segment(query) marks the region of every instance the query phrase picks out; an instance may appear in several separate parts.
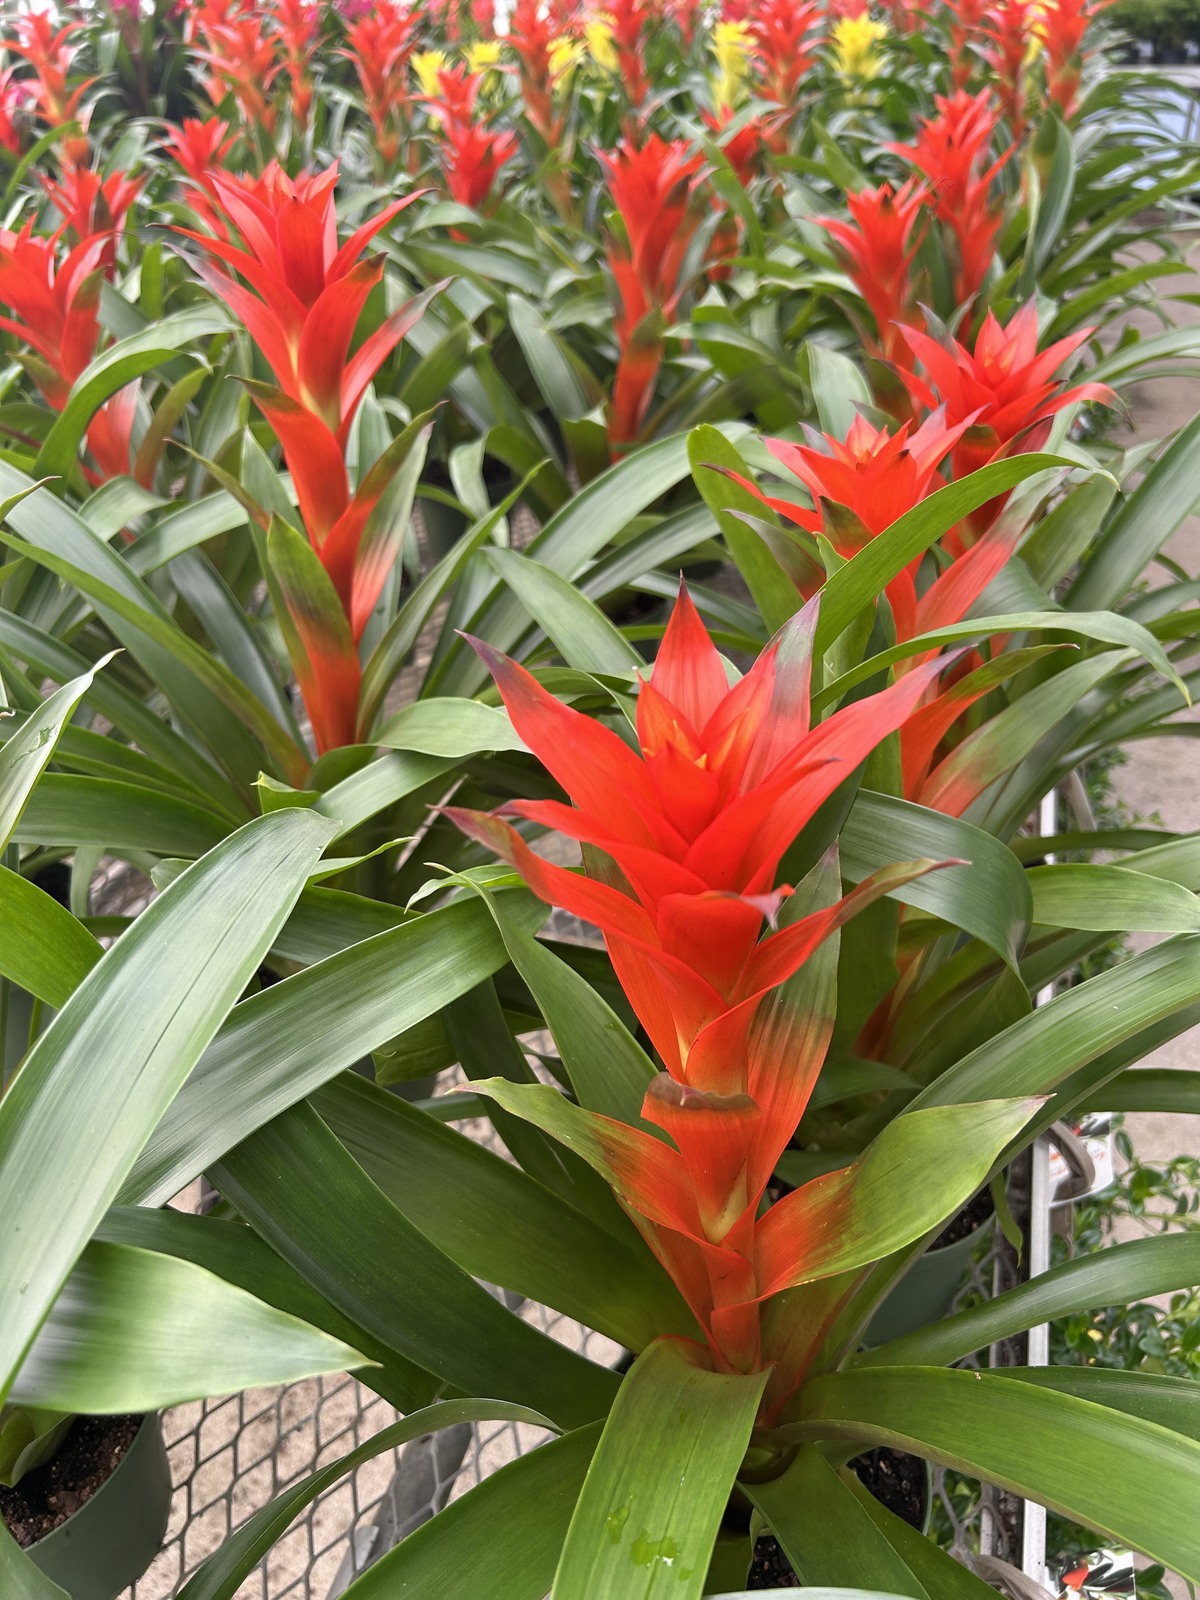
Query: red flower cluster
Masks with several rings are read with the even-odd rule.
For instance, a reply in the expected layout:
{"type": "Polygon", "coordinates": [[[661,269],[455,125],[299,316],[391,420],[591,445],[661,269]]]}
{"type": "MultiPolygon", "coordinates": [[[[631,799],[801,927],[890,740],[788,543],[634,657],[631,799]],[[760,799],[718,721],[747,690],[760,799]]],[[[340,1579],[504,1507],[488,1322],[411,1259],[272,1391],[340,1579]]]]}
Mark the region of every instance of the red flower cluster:
{"type": "Polygon", "coordinates": [[[1043,0],[995,0],[987,13],[988,19],[984,32],[990,42],[984,54],[996,78],[1001,104],[1013,143],[1018,144],[1024,136],[1026,122],[1027,84],[1027,63],[1043,0]]]}
{"type": "MultiPolygon", "coordinates": [[[[48,404],[58,412],[65,407],[73,385],[95,356],[100,336],[98,317],[100,290],[111,234],[84,234],[60,261],[58,247],[68,224],[64,223],[51,237],[36,236],[30,221],[17,234],[0,229],[0,302],[9,305],[21,320],[0,315],[0,325],[32,348],[23,361],[48,404]]],[[[94,483],[129,472],[138,390],[137,383],[129,385],[99,408],[88,427],[87,442],[99,472],[88,472],[94,483]]]]}
{"type": "Polygon", "coordinates": [[[746,19],[754,43],[760,79],[760,93],[789,110],[794,106],[801,81],[812,65],[822,38],[818,31],[823,15],[820,5],[814,0],[763,0],[746,19]]]}
{"type": "Polygon", "coordinates": [[[74,34],[87,25],[81,19],[57,26],[48,12],[21,12],[14,18],[15,38],[5,39],[6,48],[27,60],[34,69],[34,78],[23,80],[23,91],[29,94],[45,122],[53,129],[70,122],[79,123],[84,132],[70,137],[62,144],[64,160],[69,164],[83,164],[88,158],[87,126],[91,109],[83,104],[83,97],[96,80],[89,78],[72,86],[68,80],[76,49],[69,42],[74,34]]]}
{"type": "Polygon", "coordinates": [[[282,70],[289,80],[292,116],[298,130],[306,128],[311,108],[313,89],[311,64],[320,40],[321,21],[319,7],[311,0],[273,0],[282,70]]]}
{"type": "Polygon", "coordinates": [[[609,420],[609,437],[617,446],[627,445],[635,438],[649,408],[663,350],[662,323],[672,317],[688,285],[684,264],[706,207],[697,187],[704,160],[683,140],[667,142],[652,133],[639,150],[625,141],[615,151],[601,153],[613,201],[624,227],[624,239],[611,238],[607,259],[617,287],[621,307],[615,322],[619,353],[609,420]]]}
{"type": "Polygon", "coordinates": [[[16,68],[8,67],[0,70],[0,146],[16,156],[20,155],[22,143],[22,124],[26,107],[30,105],[33,97],[27,82],[15,76],[16,68]]]}
{"type": "MultiPolygon", "coordinates": [[[[385,581],[392,553],[368,538],[369,523],[393,476],[385,454],[351,494],[345,456],[346,444],[362,399],[377,370],[420,315],[424,302],[414,302],[393,313],[351,354],[351,345],[366,301],[383,276],[383,257],[360,259],[366,246],[416,195],[392,202],[339,245],[333,195],[337,168],[291,179],[273,162],[257,181],[211,171],[208,180],[222,219],[222,238],[183,229],[176,230],[198,243],[210,259],[196,264],[200,276],[247,327],[275,376],[277,386],[252,385],[253,397],[279,437],[293,479],[306,532],[341,601],[354,638],[359,638],[385,581]]],[[[320,749],[353,741],[359,679],[357,655],[345,652],[301,681],[320,749]]]]}
{"type": "Polygon", "coordinates": [[[618,75],[629,102],[634,107],[641,107],[648,89],[644,54],[643,33],[648,14],[643,0],[606,0],[605,13],[612,29],[613,41],[618,57],[618,75]]]}
{"type": "Polygon", "coordinates": [[[413,13],[391,0],[380,1],[357,20],[348,22],[346,31],[347,45],[340,53],[352,62],[361,87],[364,103],[374,131],[376,149],[385,170],[393,169],[400,155],[406,130],[408,100],[407,65],[413,50],[415,21],[413,13]]]}
{"type": "Polygon", "coordinates": [[[914,177],[897,190],[887,183],[847,194],[850,219],[816,218],[840,245],[848,273],[871,312],[875,323],[875,339],[865,339],[868,349],[886,360],[902,364],[909,358],[899,325],[918,319],[912,264],[921,241],[921,218],[924,194],[914,177]]]}
{"type": "Polygon", "coordinates": [[[952,82],[955,90],[965,89],[974,73],[976,62],[974,53],[978,47],[981,32],[987,12],[988,0],[949,0],[951,46],[952,82]]]}
{"type": "Polygon", "coordinates": [[[187,117],[179,128],[168,125],[163,143],[187,181],[189,203],[193,211],[217,234],[224,228],[217,207],[217,195],[213,180],[215,173],[222,169],[226,156],[236,141],[236,136],[230,134],[227,122],[211,119],[204,121],[187,117]]]}
{"type": "Polygon", "coordinates": [[[893,144],[887,147],[907,160],[923,181],[925,195],[936,219],[950,231],[958,248],[954,290],[959,305],[968,305],[981,288],[994,255],[995,241],[1003,221],[1003,212],[992,197],[993,181],[1012,153],[1011,146],[993,162],[990,157],[998,116],[987,92],[972,96],[961,90],[950,97],[936,97],[937,116],[920,122],[913,145],[893,144]]]}
{"type": "Polygon", "coordinates": [[[254,128],[274,130],[281,98],[270,92],[280,71],[274,35],[268,31],[265,14],[257,11],[222,16],[230,8],[209,6],[197,17],[198,42],[193,53],[212,69],[203,86],[214,107],[220,106],[229,94],[233,96],[243,122],[254,128]]]}
{"type": "MultiPolygon", "coordinates": [[[[915,399],[926,408],[943,407],[948,424],[961,429],[950,457],[954,478],[960,478],[1013,449],[1035,450],[1044,443],[1052,417],[1066,406],[1085,399],[1113,403],[1113,392],[1103,384],[1087,383],[1064,390],[1054,376],[1095,330],[1087,328],[1056,342],[1039,354],[1036,306],[1027,303],[1002,327],[989,310],[972,350],[948,334],[941,340],[907,328],[905,338],[928,377],[905,373],[904,380],[915,399]]],[[[972,515],[970,526],[977,534],[989,525],[1003,502],[993,502],[972,515]]]]}
{"type": "Polygon", "coordinates": [[[684,591],[638,702],[636,753],[608,728],[556,701],[522,668],[482,643],[475,645],[493,673],[516,730],[575,802],[519,801],[509,810],[579,841],[588,851],[589,875],[581,876],[536,856],[513,827],[493,816],[452,809],[453,821],[517,868],[537,895],[600,926],[620,982],[666,1068],[650,1084],[641,1115],[669,1135],[671,1143],[607,1117],[574,1111],[575,1145],[608,1174],[618,1196],[698,1317],[718,1368],[750,1371],[761,1363],[760,1301],[803,1279],[810,1232],[800,1221],[814,1196],[803,1188],[756,1218],[766,1184],[806,1105],[829,1042],[833,1019],[788,1005],[785,994],[768,999],[861,904],[934,866],[928,861],[888,870],[841,900],[761,935],[793,891],[775,883],[781,856],[819,806],[883,738],[903,724],[944,662],[934,664],[811,727],[808,693],[815,603],[794,618],[747,675],[734,684],[684,591]]]}
{"type": "Polygon", "coordinates": [[[512,131],[493,132],[480,125],[477,116],[477,102],[483,74],[470,72],[464,63],[438,71],[439,94],[422,98],[435,114],[443,151],[443,176],[448,194],[460,204],[474,210],[483,209],[491,197],[497,173],[518,151],[517,136],[512,131]]]}
{"type": "Polygon", "coordinates": [[[1046,82],[1049,97],[1060,109],[1064,117],[1070,117],[1076,109],[1084,62],[1083,40],[1098,12],[1108,0],[1053,0],[1043,0],[1035,26],[1044,53],[1046,82]]]}

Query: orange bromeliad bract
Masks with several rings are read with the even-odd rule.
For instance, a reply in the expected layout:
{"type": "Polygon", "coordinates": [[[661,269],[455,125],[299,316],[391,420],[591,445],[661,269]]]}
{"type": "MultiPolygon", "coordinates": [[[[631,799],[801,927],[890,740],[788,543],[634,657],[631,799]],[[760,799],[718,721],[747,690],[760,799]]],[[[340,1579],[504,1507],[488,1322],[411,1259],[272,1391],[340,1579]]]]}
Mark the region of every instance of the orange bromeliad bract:
{"type": "Polygon", "coordinates": [[[841,899],[789,919],[791,888],[776,882],[781,857],[813,814],[876,745],[910,716],[947,660],[928,663],[889,688],[811,725],[809,683],[817,603],[811,603],[786,626],[746,675],[734,683],[684,590],[638,702],[636,751],[609,729],[557,701],[523,668],[479,641],[475,646],[491,669],[517,732],[576,803],[517,801],[506,811],[581,842],[589,871],[583,876],[535,855],[513,826],[496,816],[450,808],[447,814],[466,832],[514,865],[537,895],[601,927],[614,968],[665,1069],[649,1085],[641,1115],[671,1139],[575,1108],[575,1143],[602,1171],[691,1306],[717,1363],[728,1370],[751,1370],[762,1361],[759,1303],[804,1278],[809,1225],[824,1203],[817,1180],[756,1217],[765,1186],[806,1105],[829,1042],[833,1017],[795,1009],[786,983],[863,903],[939,865],[925,860],[886,869],[841,899]]]}

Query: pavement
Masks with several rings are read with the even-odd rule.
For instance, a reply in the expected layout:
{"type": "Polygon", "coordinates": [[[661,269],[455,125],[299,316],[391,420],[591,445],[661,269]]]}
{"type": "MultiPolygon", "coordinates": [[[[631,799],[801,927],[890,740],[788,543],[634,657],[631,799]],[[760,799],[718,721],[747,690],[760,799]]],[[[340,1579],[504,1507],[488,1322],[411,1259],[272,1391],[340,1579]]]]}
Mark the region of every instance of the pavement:
{"type": "MultiPolygon", "coordinates": [[[[1183,833],[1200,832],[1200,741],[1168,737],[1136,741],[1126,748],[1127,762],[1113,771],[1113,783],[1118,797],[1138,819],[1157,816],[1168,830],[1183,833]]],[[[1140,385],[1130,395],[1134,423],[1126,434],[1130,445],[1164,437],[1190,420],[1200,408],[1200,380],[1173,375],[1140,385]]],[[[1200,1154],[1200,1118],[1160,1114],[1129,1115],[1125,1123],[1138,1158],[1155,1166],[1179,1154],[1200,1154]]],[[[1193,1028],[1157,1049],[1143,1065],[1200,1070],[1200,1028],[1193,1028]]],[[[1192,576],[1200,575],[1200,516],[1190,515],[1165,545],[1165,552],[1192,576]]],[[[1178,325],[1200,323],[1200,306],[1176,303],[1170,308],[1171,320],[1178,325]]],[[[1186,1600],[1191,1591],[1181,1579],[1172,1579],[1168,1587],[1177,1600],[1186,1600]]],[[[1158,331],[1158,323],[1150,317],[1131,317],[1149,332],[1158,331]]],[[[1142,1236],[1133,1223],[1118,1229],[1118,1238],[1142,1236]]],[[[1195,292],[1200,285],[1181,277],[1176,282],[1183,292],[1195,292]]],[[[1200,247],[1195,245],[1189,258],[1200,275],[1200,247]]],[[[1148,577],[1152,585],[1166,580],[1166,572],[1152,570],[1148,577]]],[[[1130,939],[1134,948],[1144,948],[1156,940],[1144,937],[1130,939]]],[[[1199,708],[1179,714],[1194,721],[1200,714],[1199,708]]]]}

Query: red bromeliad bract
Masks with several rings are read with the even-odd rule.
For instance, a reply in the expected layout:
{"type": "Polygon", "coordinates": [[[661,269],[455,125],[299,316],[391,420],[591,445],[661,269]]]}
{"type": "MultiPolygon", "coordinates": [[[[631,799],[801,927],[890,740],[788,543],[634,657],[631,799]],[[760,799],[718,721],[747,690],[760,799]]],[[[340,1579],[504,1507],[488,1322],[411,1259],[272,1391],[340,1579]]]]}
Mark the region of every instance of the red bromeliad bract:
{"type": "MultiPolygon", "coordinates": [[[[749,479],[734,473],[735,481],[786,520],[828,540],[838,555],[848,560],[932,492],[945,486],[941,470],[970,425],[970,416],[949,426],[943,409],[937,410],[914,433],[906,423],[893,434],[875,428],[860,415],[842,440],[818,433],[809,447],[769,438],[766,443],[775,457],[807,487],[815,502],[812,511],[781,495],[768,495],[749,479]]],[[[986,535],[968,550],[950,534],[945,542],[953,561],[918,595],[919,556],[889,581],[885,590],[898,643],[961,620],[1011,555],[1021,528],[989,519],[986,535]]],[[[805,597],[818,592],[815,564],[812,581],[799,569],[792,575],[805,597]]],[[[899,662],[897,674],[908,673],[932,657],[933,651],[899,662]]]]}
{"type": "Polygon", "coordinates": [[[388,0],[381,1],[359,18],[348,21],[346,32],[347,46],[340,53],[352,62],[361,87],[364,103],[374,131],[376,148],[385,169],[391,169],[401,154],[409,95],[407,87],[407,65],[415,44],[415,16],[411,11],[388,0]]]}
{"type": "Polygon", "coordinates": [[[647,413],[663,351],[661,328],[646,326],[655,311],[664,319],[672,317],[689,283],[683,268],[705,209],[696,191],[704,159],[683,140],[667,142],[651,134],[640,149],[623,142],[614,152],[601,152],[613,200],[624,226],[625,239],[611,241],[607,260],[618,290],[620,310],[615,322],[619,353],[609,424],[610,439],[619,446],[631,443],[647,413]]]}
{"type": "Polygon", "coordinates": [[[822,8],[813,0],[762,0],[746,19],[755,46],[763,94],[789,110],[793,107],[803,78],[815,61],[817,50],[822,41],[819,29],[822,18],[822,8]]]}
{"type": "Polygon", "coordinates": [[[871,312],[875,323],[875,341],[868,340],[868,347],[888,361],[903,362],[907,352],[899,325],[920,320],[920,312],[916,310],[912,266],[921,238],[920,220],[925,195],[914,177],[897,190],[887,183],[846,195],[850,221],[825,217],[814,219],[830,233],[845,254],[848,273],[871,312]]]}
{"type": "Polygon", "coordinates": [[[992,196],[992,182],[1012,154],[1011,146],[994,161],[989,159],[999,115],[986,92],[972,96],[961,90],[950,97],[936,97],[937,116],[920,122],[913,145],[893,144],[887,147],[909,161],[926,184],[935,217],[951,230],[957,246],[958,264],[955,287],[957,303],[966,306],[980,290],[992,261],[996,237],[1003,222],[1003,212],[992,196]]]}
{"type": "Polygon", "coordinates": [[[350,492],[344,450],[361,401],[376,372],[419,315],[408,305],[389,316],[351,356],[350,348],[364,305],[384,273],[383,257],[360,259],[363,249],[416,195],[393,201],[339,245],[333,195],[337,168],[290,180],[273,162],[261,179],[250,183],[220,172],[211,174],[211,183],[232,235],[220,240],[186,229],[176,230],[200,244],[214,262],[199,262],[196,271],[245,324],[276,377],[278,388],[256,386],[254,397],[279,437],[294,480],[307,534],[335,584],[356,633],[360,633],[378,595],[356,589],[355,554],[374,503],[350,492]],[[236,270],[250,287],[240,284],[230,269],[236,270]],[[246,243],[233,243],[233,229],[246,243]]]}
{"type": "MultiPolygon", "coordinates": [[[[1039,355],[1037,309],[1032,303],[1022,306],[1003,328],[989,310],[971,349],[948,334],[942,339],[908,328],[903,335],[927,374],[901,373],[904,380],[919,405],[943,408],[948,426],[965,425],[951,452],[952,473],[957,480],[1013,449],[1034,450],[1044,443],[1052,417],[1065,407],[1087,399],[1113,404],[1114,396],[1106,385],[1090,382],[1065,389],[1054,375],[1091,335],[1093,329],[1083,329],[1052,344],[1039,355]]],[[[970,517],[969,527],[978,533],[995,518],[1001,502],[991,502],[970,517]]]]}
{"type": "Polygon", "coordinates": [[[898,683],[811,726],[808,696],[816,602],[794,617],[746,675],[734,684],[684,590],[673,614],[651,677],[638,694],[636,751],[609,729],[557,701],[523,668],[479,641],[475,646],[492,671],[518,734],[575,801],[519,801],[506,810],[582,843],[589,870],[585,877],[535,855],[512,825],[494,816],[451,808],[449,817],[516,868],[537,895],[601,927],[617,976],[666,1068],[649,1086],[642,1115],[670,1135],[674,1149],[650,1133],[589,1113],[576,1114],[617,1193],[688,1300],[705,1331],[713,1358],[727,1369],[750,1370],[760,1362],[759,1304],[803,1276],[806,1235],[785,1227],[790,1201],[757,1222],[756,1211],[772,1169],[803,1113],[830,1037],[833,1017],[791,1016],[786,1005],[763,1004],[864,901],[931,869],[930,861],[887,870],[845,897],[762,935],[793,892],[776,881],[781,857],[817,809],[880,741],[902,725],[947,662],[930,662],[898,683]]]}
{"type": "MultiPolygon", "coordinates": [[[[69,224],[65,221],[50,238],[35,235],[29,222],[16,234],[0,229],[0,303],[8,304],[21,320],[0,315],[0,325],[33,349],[24,361],[45,400],[57,412],[66,406],[72,387],[96,355],[100,338],[99,313],[100,284],[116,243],[112,231],[86,232],[60,261],[58,246],[69,224]]],[[[128,473],[139,389],[137,382],[126,386],[98,409],[88,425],[87,438],[98,472],[85,467],[86,476],[95,484],[128,473]]]]}

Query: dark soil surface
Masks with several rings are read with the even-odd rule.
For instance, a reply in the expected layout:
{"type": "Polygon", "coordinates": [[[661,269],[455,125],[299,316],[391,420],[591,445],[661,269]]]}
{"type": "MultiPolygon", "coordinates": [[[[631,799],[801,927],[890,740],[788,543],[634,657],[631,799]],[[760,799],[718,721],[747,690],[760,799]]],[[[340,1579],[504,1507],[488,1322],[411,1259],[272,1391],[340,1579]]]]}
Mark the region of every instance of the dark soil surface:
{"type": "Polygon", "coordinates": [[[923,1460],[913,1455],[886,1447],[859,1455],[850,1464],[862,1484],[879,1503],[916,1529],[922,1529],[927,1507],[928,1485],[923,1460]]]}
{"type": "Polygon", "coordinates": [[[967,1237],[994,1214],[994,1204],[989,1190],[985,1188],[962,1208],[929,1248],[935,1249],[955,1243],[967,1237]]]}
{"type": "Polygon", "coordinates": [[[0,1514],[19,1546],[26,1548],[53,1531],[95,1494],[119,1464],[132,1443],[143,1418],[137,1416],[78,1418],[53,1459],[25,1474],[18,1485],[11,1488],[0,1486],[0,1514]]]}
{"type": "MultiPolygon", "coordinates": [[[[856,1457],[850,1464],[871,1495],[889,1510],[918,1530],[923,1526],[926,1509],[927,1483],[923,1462],[918,1457],[888,1448],[881,1448],[856,1457]]],[[[791,1588],[798,1584],[797,1577],[774,1536],[767,1534],[757,1540],[746,1589],[753,1591],[791,1588]]]]}

